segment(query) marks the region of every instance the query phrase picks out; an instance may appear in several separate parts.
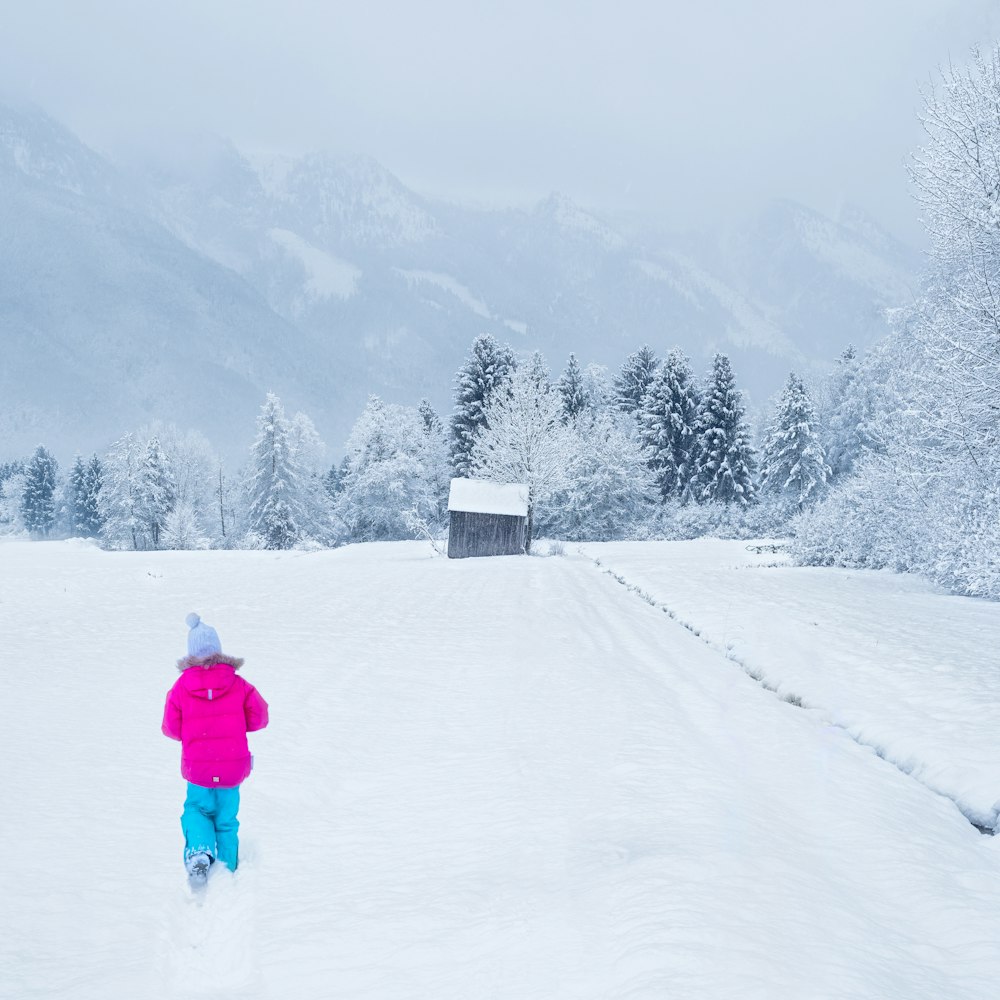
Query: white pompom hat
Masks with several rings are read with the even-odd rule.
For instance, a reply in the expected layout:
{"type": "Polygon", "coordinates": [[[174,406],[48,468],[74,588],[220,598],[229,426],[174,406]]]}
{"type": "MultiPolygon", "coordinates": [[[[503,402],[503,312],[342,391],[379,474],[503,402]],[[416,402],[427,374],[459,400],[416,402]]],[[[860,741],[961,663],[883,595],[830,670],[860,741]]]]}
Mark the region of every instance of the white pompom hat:
{"type": "Polygon", "coordinates": [[[191,612],[185,619],[190,631],[189,631],[187,643],[189,656],[199,658],[221,653],[221,645],[219,637],[215,629],[203,622],[197,613],[191,612]]]}

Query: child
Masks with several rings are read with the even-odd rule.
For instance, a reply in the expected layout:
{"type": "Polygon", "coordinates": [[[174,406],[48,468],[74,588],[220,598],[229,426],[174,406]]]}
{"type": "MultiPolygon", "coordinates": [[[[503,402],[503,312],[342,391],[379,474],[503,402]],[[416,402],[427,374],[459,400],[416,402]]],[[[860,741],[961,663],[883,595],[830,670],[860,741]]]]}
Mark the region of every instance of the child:
{"type": "Polygon", "coordinates": [[[182,743],[181,774],[189,782],[181,822],[185,840],[184,862],[193,884],[204,885],[210,865],[217,859],[232,871],[238,864],[238,827],[239,787],[253,768],[246,736],[247,732],[263,729],[268,723],[268,706],[253,686],[235,674],[244,660],[223,655],[217,631],[191,612],[185,620],[189,628],[187,657],[177,662],[181,674],[167,695],[162,726],[163,734],[182,743]]]}

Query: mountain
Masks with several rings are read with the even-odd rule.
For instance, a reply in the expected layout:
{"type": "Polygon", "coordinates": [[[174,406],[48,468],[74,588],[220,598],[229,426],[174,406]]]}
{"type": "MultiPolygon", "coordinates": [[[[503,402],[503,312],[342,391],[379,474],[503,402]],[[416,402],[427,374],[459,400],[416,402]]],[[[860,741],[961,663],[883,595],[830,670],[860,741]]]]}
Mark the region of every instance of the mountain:
{"type": "Polygon", "coordinates": [[[253,436],[253,417],[267,389],[280,393],[289,409],[308,412],[336,454],[370,392],[409,404],[426,395],[444,414],[450,409],[452,377],[476,335],[488,331],[520,351],[541,349],[558,372],[569,353],[613,368],[645,341],[661,352],[680,345],[704,369],[715,349],[730,352],[741,384],[759,404],[779,387],[791,366],[808,372],[829,364],[850,341],[864,348],[884,333],[883,309],[911,299],[917,256],[854,209],[834,220],[790,202],[779,202],[724,231],[678,234],[651,219],[602,217],[555,193],[529,210],[480,210],[422,198],[371,158],[317,153],[297,158],[245,154],[224,140],[208,140],[152,162],[115,167],[42,113],[0,108],[0,210],[6,238],[0,250],[0,458],[23,454],[41,440],[60,453],[89,451],[155,417],[202,429],[229,458],[239,458],[253,436]]]}
{"type": "Polygon", "coordinates": [[[311,371],[303,375],[296,358],[314,353],[311,334],[276,313],[252,286],[232,270],[195,251],[148,215],[133,185],[49,118],[0,108],[0,276],[0,451],[7,457],[22,455],[42,441],[68,459],[74,450],[102,449],[115,437],[157,417],[201,429],[224,451],[249,446],[257,407],[268,387],[292,392],[302,384],[318,399],[330,384],[311,371]]]}

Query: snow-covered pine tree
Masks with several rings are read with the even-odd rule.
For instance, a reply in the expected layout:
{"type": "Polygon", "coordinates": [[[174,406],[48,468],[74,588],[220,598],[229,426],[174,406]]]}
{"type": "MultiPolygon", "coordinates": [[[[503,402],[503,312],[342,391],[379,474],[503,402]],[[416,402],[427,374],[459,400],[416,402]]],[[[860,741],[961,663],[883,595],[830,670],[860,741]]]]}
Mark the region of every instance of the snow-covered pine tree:
{"type": "Polygon", "coordinates": [[[15,461],[4,462],[0,463],[0,485],[9,478],[15,475],[22,474],[25,470],[25,464],[23,460],[13,460],[15,461]]]}
{"type": "Polygon", "coordinates": [[[103,523],[102,534],[106,545],[111,548],[125,548],[140,549],[142,542],[142,535],[138,509],[139,481],[142,453],[133,433],[128,433],[113,444],[103,464],[103,477],[98,496],[99,517],[103,523]]]}
{"type": "Polygon", "coordinates": [[[500,346],[490,334],[478,336],[473,343],[469,358],[455,376],[456,402],[451,422],[452,440],[452,462],[456,476],[468,476],[470,469],[469,460],[477,434],[486,422],[485,409],[499,388],[508,384],[515,367],[514,355],[509,346],[500,346]]]}
{"type": "Polygon", "coordinates": [[[245,481],[247,500],[247,529],[262,547],[275,550],[292,548],[300,539],[304,520],[298,499],[301,491],[301,472],[295,462],[290,440],[291,429],[279,398],[274,393],[268,393],[257,419],[258,435],[251,449],[251,457],[245,481]]]}
{"type": "Polygon", "coordinates": [[[56,518],[56,509],[55,498],[58,467],[55,458],[40,444],[26,466],[24,490],[21,500],[21,517],[26,528],[34,535],[47,536],[53,528],[56,518]]]}
{"type": "Polygon", "coordinates": [[[343,488],[343,484],[350,465],[348,456],[345,456],[339,464],[334,463],[323,478],[323,484],[326,491],[331,500],[335,500],[337,496],[343,488]]]}
{"type": "Polygon", "coordinates": [[[322,441],[311,419],[306,414],[299,412],[290,420],[290,451],[293,464],[300,472],[298,505],[302,513],[301,533],[317,542],[326,545],[335,543],[334,514],[333,505],[324,484],[321,469],[325,463],[326,446],[322,441]]]}
{"type": "Polygon", "coordinates": [[[585,390],[583,373],[575,354],[571,352],[565,369],[558,382],[557,387],[562,400],[564,416],[564,422],[573,423],[588,407],[588,398],[585,390]]]}
{"type": "Polygon", "coordinates": [[[696,459],[699,398],[689,360],[679,350],[673,350],[656,372],[642,403],[638,416],[640,420],[639,437],[644,448],[646,461],[654,476],[661,499],[675,497],[683,501],[690,499],[696,459]]]}
{"type": "Polygon", "coordinates": [[[756,500],[754,480],[755,460],[741,394],[737,387],[728,357],[720,353],[715,355],[711,372],[703,393],[698,419],[697,466],[695,470],[693,492],[696,500],[735,503],[746,506],[756,500]]]}
{"type": "Polygon", "coordinates": [[[91,537],[98,537],[103,533],[104,522],[100,507],[100,497],[104,479],[104,468],[101,460],[95,452],[87,465],[86,476],[86,483],[84,507],[87,527],[91,537]]]}
{"type": "Polygon", "coordinates": [[[100,459],[95,452],[86,465],[81,490],[77,501],[78,529],[84,537],[97,538],[101,536],[103,528],[103,521],[100,511],[100,496],[103,480],[103,467],[100,459]]]}
{"type": "Polygon", "coordinates": [[[425,535],[443,531],[448,519],[447,508],[452,469],[447,437],[443,424],[433,409],[423,400],[418,410],[424,432],[420,458],[423,469],[423,477],[427,485],[430,517],[424,515],[416,508],[409,516],[409,522],[425,535]]]}
{"type": "Polygon", "coordinates": [[[100,534],[101,525],[97,505],[100,486],[100,462],[95,454],[88,464],[77,453],[66,487],[66,527],[72,536],[94,538],[100,534]]]}
{"type": "Polygon", "coordinates": [[[422,398],[417,408],[419,414],[423,422],[425,432],[429,434],[432,433],[443,434],[444,428],[442,421],[433,407],[426,398],[422,398]]]}
{"type": "Polygon", "coordinates": [[[85,537],[89,534],[85,522],[85,506],[87,467],[81,455],[77,453],[74,459],[74,463],[68,479],[66,494],[67,508],[66,512],[67,526],[72,536],[85,537]]]}
{"type": "Polygon", "coordinates": [[[873,389],[853,346],[849,346],[838,359],[837,367],[830,378],[826,392],[827,413],[821,422],[821,438],[831,479],[849,475],[864,453],[878,451],[880,447],[873,428],[876,406],[873,389]]]}
{"type": "Polygon", "coordinates": [[[139,472],[136,510],[140,526],[148,547],[155,549],[161,548],[161,538],[167,518],[176,503],[176,486],[170,460],[163,450],[158,436],[154,435],[148,440],[139,472]]]}
{"type": "Polygon", "coordinates": [[[537,386],[540,392],[548,391],[552,387],[551,370],[544,356],[541,351],[535,350],[520,367],[524,368],[532,382],[537,386]]]}
{"type": "Polygon", "coordinates": [[[562,397],[553,386],[542,387],[529,370],[518,368],[510,379],[510,392],[496,393],[485,408],[486,425],[477,435],[471,457],[471,470],[474,476],[496,482],[525,484],[528,488],[528,512],[526,550],[530,550],[536,511],[544,509],[554,495],[570,486],[576,457],[576,439],[572,429],[562,422],[563,410],[562,397]]]}
{"type": "Polygon", "coordinates": [[[633,353],[626,359],[614,381],[614,400],[619,409],[627,413],[635,415],[640,411],[643,397],[648,389],[660,363],[658,358],[648,345],[643,345],[638,351],[633,353]]]}
{"type": "Polygon", "coordinates": [[[801,511],[806,503],[816,499],[826,484],[830,471],[825,460],[822,446],[817,432],[814,408],[803,381],[793,372],[789,376],[766,437],[761,462],[761,493],[787,498],[801,511]]]}
{"type": "Polygon", "coordinates": [[[594,363],[589,363],[583,372],[583,390],[589,409],[594,412],[617,408],[614,403],[614,389],[606,366],[594,363]]]}

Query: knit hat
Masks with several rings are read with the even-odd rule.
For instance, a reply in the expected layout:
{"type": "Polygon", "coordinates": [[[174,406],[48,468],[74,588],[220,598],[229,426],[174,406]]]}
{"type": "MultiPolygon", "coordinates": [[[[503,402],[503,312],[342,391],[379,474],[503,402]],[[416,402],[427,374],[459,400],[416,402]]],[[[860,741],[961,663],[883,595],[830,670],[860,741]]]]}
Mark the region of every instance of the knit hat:
{"type": "Polygon", "coordinates": [[[191,612],[186,619],[186,623],[190,629],[187,642],[189,656],[199,658],[221,653],[221,644],[216,630],[202,621],[197,613],[191,612]]]}

